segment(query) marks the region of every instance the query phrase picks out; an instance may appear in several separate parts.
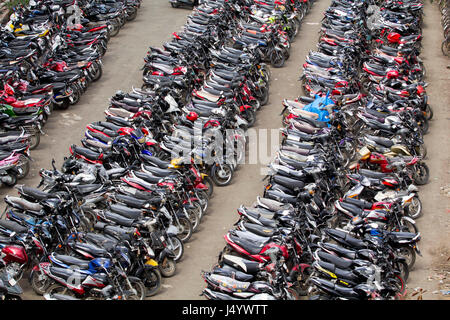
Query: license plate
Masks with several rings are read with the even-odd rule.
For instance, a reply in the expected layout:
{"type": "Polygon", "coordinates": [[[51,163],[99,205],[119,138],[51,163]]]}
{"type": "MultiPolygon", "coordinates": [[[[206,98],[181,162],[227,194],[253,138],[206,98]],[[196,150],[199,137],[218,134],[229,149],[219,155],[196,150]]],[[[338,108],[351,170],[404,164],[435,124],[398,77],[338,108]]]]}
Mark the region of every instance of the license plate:
{"type": "Polygon", "coordinates": [[[164,242],[165,241],[165,237],[164,236],[160,236],[160,240],[164,242]]]}
{"type": "Polygon", "coordinates": [[[11,286],[15,286],[17,282],[17,281],[12,278],[8,281],[11,286]]]}

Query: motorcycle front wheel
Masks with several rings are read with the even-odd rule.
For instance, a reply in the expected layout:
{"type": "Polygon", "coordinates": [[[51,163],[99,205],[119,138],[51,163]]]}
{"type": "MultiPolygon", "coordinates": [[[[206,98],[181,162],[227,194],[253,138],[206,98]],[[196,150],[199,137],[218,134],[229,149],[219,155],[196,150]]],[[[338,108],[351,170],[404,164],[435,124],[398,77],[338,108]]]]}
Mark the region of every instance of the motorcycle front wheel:
{"type": "Polygon", "coordinates": [[[174,260],[178,262],[182,257],[184,253],[184,247],[183,242],[177,237],[179,236],[173,236],[169,238],[169,248],[174,252],[175,256],[174,260]]]}
{"type": "Polygon", "coordinates": [[[233,171],[230,165],[226,164],[219,165],[214,163],[212,171],[212,179],[217,186],[226,186],[230,184],[233,176],[233,171]]]}
{"type": "Polygon", "coordinates": [[[192,225],[189,219],[185,217],[178,217],[178,222],[177,226],[178,232],[178,236],[183,243],[185,243],[189,241],[192,235],[193,231],[192,225]]]}
{"type": "Polygon", "coordinates": [[[430,175],[429,172],[429,167],[423,162],[417,164],[415,169],[414,176],[414,182],[418,185],[424,185],[428,183],[430,175]]]}
{"type": "Polygon", "coordinates": [[[158,264],[158,267],[160,272],[163,277],[171,277],[175,275],[176,271],[176,263],[174,259],[166,257],[162,262],[158,264]]]}
{"type": "Polygon", "coordinates": [[[280,68],[284,66],[285,62],[285,57],[283,53],[276,50],[273,50],[270,56],[270,61],[272,66],[276,68],[280,68]]]}
{"type": "Polygon", "coordinates": [[[50,278],[45,275],[41,275],[40,271],[35,272],[37,271],[32,270],[30,274],[30,277],[29,281],[34,292],[39,295],[43,295],[47,290],[52,282],[50,278]]]}
{"type": "Polygon", "coordinates": [[[147,297],[156,295],[160,290],[161,288],[162,277],[158,269],[145,269],[144,272],[142,280],[146,289],[146,295],[147,297]]]}
{"type": "Polygon", "coordinates": [[[132,288],[135,292],[129,291],[131,290],[123,290],[127,293],[125,297],[124,296],[125,300],[144,300],[146,296],[147,290],[144,284],[141,280],[131,280],[130,278],[129,282],[130,281],[132,288]]]}
{"type": "Polygon", "coordinates": [[[411,202],[407,208],[405,210],[407,215],[413,219],[415,220],[415,219],[419,218],[422,214],[422,206],[420,198],[418,196],[414,196],[411,201],[411,202]]]}

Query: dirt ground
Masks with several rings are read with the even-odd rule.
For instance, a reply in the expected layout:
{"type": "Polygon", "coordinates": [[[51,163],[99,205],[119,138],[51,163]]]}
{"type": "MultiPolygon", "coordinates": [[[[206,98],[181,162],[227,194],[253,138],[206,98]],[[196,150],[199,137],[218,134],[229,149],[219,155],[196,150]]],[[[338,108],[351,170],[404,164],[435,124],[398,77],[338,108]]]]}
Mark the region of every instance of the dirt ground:
{"type": "MultiPolygon", "coordinates": [[[[449,108],[450,71],[447,67],[450,62],[440,51],[440,44],[443,38],[440,23],[440,14],[436,6],[426,2],[422,56],[427,70],[427,90],[434,114],[429,133],[425,138],[428,154],[427,162],[431,172],[430,184],[420,188],[424,214],[417,222],[422,239],[419,245],[424,257],[419,257],[408,281],[408,299],[448,299],[450,286],[450,256],[449,229],[450,203],[449,128],[450,112],[449,108]]],[[[172,9],[167,1],[144,1],[135,21],[126,24],[117,36],[111,39],[104,60],[104,74],[101,80],[91,85],[78,104],[65,111],[55,111],[44,129],[47,134],[41,141],[41,145],[31,154],[34,159],[29,177],[20,182],[35,187],[39,181],[38,172],[40,168],[49,168],[53,157],[59,166],[66,155],[70,144],[78,144],[86,125],[93,121],[103,119],[108,100],[117,90],[129,91],[132,86],[138,87],[142,84],[140,68],[149,45],[159,46],[184,24],[191,9],[172,9]]],[[[223,236],[238,219],[236,209],[242,204],[249,205],[262,193],[264,184],[261,173],[262,165],[245,164],[239,168],[231,185],[222,188],[216,187],[208,211],[199,228],[186,247],[185,254],[174,277],[163,279],[163,289],[153,300],[189,300],[204,299],[200,294],[205,285],[200,276],[201,270],[209,270],[216,261],[219,253],[225,244],[223,236]]],[[[305,18],[300,31],[292,45],[291,56],[283,68],[273,69],[269,103],[258,112],[255,128],[264,129],[276,129],[281,127],[281,102],[283,98],[293,99],[301,94],[298,78],[301,73],[301,67],[309,50],[315,50],[323,11],[329,6],[331,0],[318,0],[311,11],[305,18]]],[[[26,281],[20,281],[25,291],[24,299],[43,299],[34,294],[26,281]]],[[[9,189],[0,189],[0,198],[16,192],[9,189]]]]}

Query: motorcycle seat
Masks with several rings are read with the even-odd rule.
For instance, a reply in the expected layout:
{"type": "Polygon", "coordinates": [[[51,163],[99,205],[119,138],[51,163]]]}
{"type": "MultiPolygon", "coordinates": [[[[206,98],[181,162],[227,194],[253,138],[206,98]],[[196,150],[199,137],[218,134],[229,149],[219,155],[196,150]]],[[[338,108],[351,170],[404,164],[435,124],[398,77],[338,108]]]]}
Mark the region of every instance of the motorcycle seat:
{"type": "Polygon", "coordinates": [[[348,269],[354,264],[353,260],[345,259],[337,256],[320,250],[320,251],[317,252],[317,255],[322,259],[326,261],[335,265],[336,267],[344,269],[348,269]]]}
{"type": "Polygon", "coordinates": [[[40,212],[43,208],[42,204],[31,202],[22,198],[7,195],[4,199],[6,203],[14,207],[31,211],[36,212],[40,212]]]}
{"type": "Polygon", "coordinates": [[[142,217],[143,215],[141,210],[133,208],[130,208],[126,206],[118,204],[114,204],[110,206],[110,210],[115,213],[117,213],[126,217],[132,219],[136,220],[142,217]]]}
{"type": "Polygon", "coordinates": [[[362,240],[353,237],[348,234],[347,232],[335,229],[332,229],[326,228],[324,229],[325,233],[338,242],[356,249],[364,249],[368,247],[368,245],[362,240]]]}
{"type": "Polygon", "coordinates": [[[362,209],[357,206],[350,203],[344,202],[340,202],[339,204],[343,209],[348,211],[352,213],[354,217],[355,216],[360,215],[363,211],[363,209],[362,209]]]}
{"type": "Polygon", "coordinates": [[[356,206],[360,208],[361,209],[371,209],[373,204],[365,200],[356,199],[354,198],[347,197],[343,199],[343,202],[345,202],[356,206]]]}
{"type": "Polygon", "coordinates": [[[274,175],[273,178],[274,182],[278,183],[290,189],[294,190],[298,189],[299,190],[303,189],[305,185],[304,181],[292,179],[288,177],[279,175],[274,175]]]}
{"type": "Polygon", "coordinates": [[[78,193],[82,195],[86,195],[95,191],[101,188],[102,186],[102,184],[85,184],[83,185],[77,185],[76,188],[75,188],[78,193]]]}
{"type": "Polygon", "coordinates": [[[19,234],[27,233],[28,232],[28,228],[25,227],[14,221],[2,219],[0,219],[0,226],[8,230],[15,232],[19,234]]]}
{"type": "Polygon", "coordinates": [[[148,182],[148,183],[155,184],[159,183],[162,178],[160,177],[153,176],[149,174],[143,172],[135,171],[134,172],[135,176],[148,182]]]}
{"type": "Polygon", "coordinates": [[[263,243],[256,243],[249,241],[251,240],[241,238],[237,236],[230,233],[228,235],[230,239],[249,253],[254,255],[260,253],[265,244],[263,243]]]}
{"type": "Polygon", "coordinates": [[[338,277],[336,278],[344,280],[347,282],[351,282],[355,284],[359,283],[360,281],[359,277],[352,272],[352,271],[340,268],[334,264],[329,262],[321,261],[317,261],[318,264],[323,268],[333,273],[338,277]]]}
{"type": "Polygon", "coordinates": [[[162,169],[166,169],[170,166],[170,162],[162,160],[156,157],[147,155],[145,154],[140,154],[140,157],[145,161],[158,167],[162,169]]]}
{"type": "Polygon", "coordinates": [[[230,289],[234,292],[239,292],[246,291],[252,283],[250,282],[239,281],[230,277],[224,276],[217,274],[210,274],[209,276],[214,283],[220,287],[223,287],[228,289],[229,291],[230,289]]]}
{"type": "Polygon", "coordinates": [[[297,197],[275,190],[267,190],[265,196],[266,197],[283,202],[286,202],[292,204],[296,204],[298,201],[297,197]]]}
{"type": "Polygon", "coordinates": [[[102,160],[107,158],[107,156],[105,154],[92,151],[92,150],[83,147],[75,146],[77,145],[72,145],[70,149],[71,153],[77,155],[77,154],[85,157],[90,160],[94,160],[92,161],[98,160],[102,160]]]}
{"type": "Polygon", "coordinates": [[[77,258],[77,257],[67,255],[52,253],[52,257],[58,260],[67,265],[72,266],[76,266],[80,268],[81,269],[88,269],[89,267],[89,261],[77,258]]]}
{"type": "Polygon", "coordinates": [[[376,179],[391,178],[392,176],[388,173],[386,173],[374,171],[367,169],[360,169],[359,172],[361,175],[376,179]]]}
{"type": "Polygon", "coordinates": [[[218,266],[214,267],[212,271],[213,274],[216,274],[225,276],[233,278],[239,281],[244,281],[244,282],[248,281],[252,281],[254,278],[254,276],[250,274],[246,273],[243,272],[236,269],[231,266],[224,264],[222,267],[218,266]]]}
{"type": "Polygon", "coordinates": [[[376,136],[370,135],[366,135],[368,138],[381,145],[387,148],[389,148],[393,146],[394,144],[395,143],[391,140],[387,138],[376,136]]]}
{"type": "Polygon", "coordinates": [[[249,223],[243,223],[245,229],[260,236],[267,237],[271,237],[278,233],[278,230],[272,228],[268,228],[260,225],[259,224],[249,223]]]}
{"type": "Polygon", "coordinates": [[[86,279],[87,275],[74,270],[65,268],[57,267],[52,266],[51,268],[50,266],[50,273],[59,278],[61,278],[65,280],[69,280],[70,279],[71,284],[75,283],[80,284],[86,279]]]}
{"type": "Polygon", "coordinates": [[[326,250],[330,250],[337,253],[340,255],[352,260],[357,258],[357,252],[354,250],[348,249],[336,244],[332,243],[321,243],[320,246],[326,250]]]}
{"type": "Polygon", "coordinates": [[[164,177],[172,175],[176,175],[176,171],[168,169],[163,169],[156,167],[152,166],[148,166],[144,164],[143,165],[144,170],[149,171],[155,175],[157,176],[164,177]]]}
{"type": "Polygon", "coordinates": [[[148,201],[141,199],[136,198],[131,196],[119,194],[115,194],[114,197],[114,199],[118,202],[123,203],[128,206],[131,207],[139,209],[144,207],[148,202],[148,201]]]}

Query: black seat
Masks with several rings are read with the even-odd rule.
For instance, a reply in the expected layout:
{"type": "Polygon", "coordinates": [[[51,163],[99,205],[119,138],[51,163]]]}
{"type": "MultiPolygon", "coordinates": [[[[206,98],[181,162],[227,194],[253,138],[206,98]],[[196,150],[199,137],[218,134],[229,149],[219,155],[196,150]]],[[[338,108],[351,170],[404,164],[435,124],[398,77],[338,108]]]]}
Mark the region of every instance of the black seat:
{"type": "Polygon", "coordinates": [[[27,233],[28,231],[29,230],[25,227],[14,221],[0,219],[0,226],[4,227],[4,228],[9,230],[20,234],[27,233]]]}
{"type": "Polygon", "coordinates": [[[350,259],[356,259],[357,257],[357,252],[353,250],[345,248],[339,245],[332,243],[322,243],[321,246],[322,247],[326,250],[330,250],[336,252],[340,255],[350,259]]]}
{"type": "Polygon", "coordinates": [[[387,138],[376,136],[367,135],[368,138],[381,145],[387,148],[389,148],[393,146],[394,144],[395,143],[391,140],[387,138]]]}
{"type": "Polygon", "coordinates": [[[152,183],[150,184],[155,184],[159,183],[162,178],[163,177],[159,177],[153,176],[144,172],[135,171],[132,173],[134,173],[136,177],[146,181],[147,182],[152,183]]]}
{"type": "Polygon", "coordinates": [[[251,254],[259,254],[264,245],[264,243],[258,243],[256,244],[249,241],[250,240],[243,239],[237,236],[230,233],[228,235],[231,240],[240,246],[245,250],[251,254]]]}
{"type": "Polygon", "coordinates": [[[274,175],[273,177],[273,181],[290,189],[295,190],[300,190],[304,188],[305,184],[303,181],[292,179],[288,177],[279,175],[274,175]]]}
{"type": "Polygon", "coordinates": [[[148,202],[148,201],[130,196],[119,194],[115,194],[114,197],[117,200],[115,201],[121,202],[130,207],[139,209],[144,207],[148,202]]]}
{"type": "Polygon", "coordinates": [[[277,230],[272,228],[265,227],[257,224],[251,223],[245,223],[243,224],[246,229],[247,230],[258,235],[265,237],[271,237],[277,233],[277,230]]]}
{"type": "Polygon", "coordinates": [[[71,283],[81,284],[87,276],[88,275],[82,274],[72,269],[63,268],[59,267],[52,267],[54,266],[50,267],[50,273],[56,276],[65,280],[70,280],[71,283]]]}
{"type": "Polygon", "coordinates": [[[73,256],[58,254],[53,253],[52,256],[53,257],[58,260],[67,265],[72,266],[77,266],[81,268],[79,269],[88,269],[89,267],[89,261],[87,260],[80,259],[73,256]]]}
{"type": "Polygon", "coordinates": [[[111,212],[109,211],[104,211],[104,213],[103,213],[106,219],[114,222],[122,226],[129,227],[133,226],[136,220],[128,218],[120,214],[111,212]]]}
{"type": "Polygon", "coordinates": [[[330,271],[336,275],[338,279],[345,280],[345,282],[352,282],[353,285],[357,284],[360,281],[358,276],[357,276],[351,271],[337,267],[335,264],[327,262],[322,261],[318,261],[318,264],[325,269],[329,271],[330,271]]]}
{"type": "Polygon", "coordinates": [[[153,156],[151,156],[144,154],[140,154],[140,157],[145,161],[151,164],[153,164],[157,166],[162,169],[166,169],[169,167],[170,163],[170,162],[165,161],[153,156]]]}
{"type": "Polygon", "coordinates": [[[354,217],[355,216],[360,215],[363,211],[361,208],[350,203],[344,202],[340,202],[341,207],[346,210],[352,213],[354,217]]]}
{"type": "Polygon", "coordinates": [[[29,196],[30,197],[38,200],[42,200],[50,198],[56,198],[57,196],[53,194],[40,190],[39,189],[23,185],[21,186],[17,186],[17,187],[21,193],[25,196],[29,196]]]}
{"type": "Polygon", "coordinates": [[[144,164],[143,167],[146,171],[148,171],[157,176],[164,177],[172,175],[174,175],[177,173],[173,170],[167,169],[162,169],[158,167],[150,166],[148,166],[144,164]]]}
{"type": "Polygon", "coordinates": [[[352,204],[362,209],[371,209],[372,207],[372,203],[362,199],[358,199],[347,197],[343,199],[344,202],[352,204]]]}
{"type": "Polygon", "coordinates": [[[348,234],[347,232],[339,230],[326,228],[324,229],[327,235],[328,235],[338,242],[344,245],[357,249],[364,249],[368,247],[368,245],[362,240],[353,237],[348,234]]]}
{"type": "Polygon", "coordinates": [[[95,245],[90,243],[85,243],[77,242],[73,244],[73,248],[86,252],[90,254],[94,257],[108,257],[108,254],[106,249],[95,245]]]}
{"type": "Polygon", "coordinates": [[[114,204],[110,206],[110,210],[121,215],[134,220],[139,219],[142,215],[142,211],[138,209],[129,208],[129,207],[122,205],[118,204],[114,204]]]}
{"type": "Polygon", "coordinates": [[[318,251],[317,254],[320,258],[333,264],[340,268],[344,269],[348,269],[353,265],[353,261],[349,259],[344,259],[339,257],[335,255],[330,254],[324,251],[318,251]]]}
{"type": "Polygon", "coordinates": [[[391,175],[386,173],[374,171],[367,169],[360,169],[359,172],[361,175],[366,176],[371,178],[380,179],[386,178],[388,177],[392,177],[391,175]]]}
{"type": "Polygon", "coordinates": [[[76,188],[77,192],[81,194],[81,195],[85,195],[97,190],[103,186],[100,184],[86,184],[84,185],[77,185],[76,188]]]}
{"type": "Polygon", "coordinates": [[[83,147],[79,147],[75,145],[72,145],[70,148],[71,153],[73,154],[77,154],[83,156],[88,159],[93,161],[102,159],[102,157],[103,153],[99,153],[83,147]]]}

